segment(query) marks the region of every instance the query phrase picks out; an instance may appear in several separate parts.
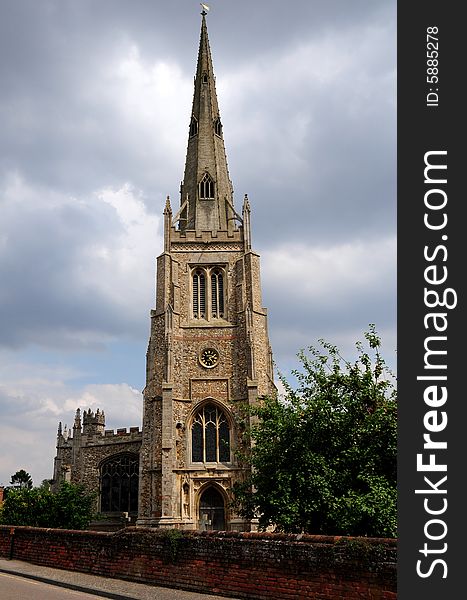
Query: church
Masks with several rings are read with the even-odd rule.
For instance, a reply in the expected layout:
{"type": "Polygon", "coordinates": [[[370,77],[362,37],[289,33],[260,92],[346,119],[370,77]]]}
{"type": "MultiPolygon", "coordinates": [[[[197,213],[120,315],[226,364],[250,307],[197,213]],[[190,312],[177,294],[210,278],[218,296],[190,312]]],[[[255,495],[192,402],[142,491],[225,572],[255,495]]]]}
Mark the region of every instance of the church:
{"type": "Polygon", "coordinates": [[[240,215],[236,209],[228,168],[206,21],[207,14],[203,6],[200,38],[184,173],[180,189],[179,206],[173,210],[168,197],[164,212],[164,246],[157,262],[155,306],[150,315],[150,335],[146,359],[146,383],[143,393],[143,428],[105,430],[105,414],[99,410],[77,411],[73,427],[68,430],[59,425],[54,470],[54,488],[64,481],[84,484],[88,490],[96,492],[96,510],[102,519],[111,519],[125,514],[136,526],[207,530],[249,531],[255,526],[234,512],[231,507],[233,485],[243,480],[248,471],[241,457],[249,451],[243,434],[251,425],[246,408],[275,391],[272,355],[268,334],[267,311],[262,305],[259,256],[252,248],[249,199],[245,195],[240,215]]]}

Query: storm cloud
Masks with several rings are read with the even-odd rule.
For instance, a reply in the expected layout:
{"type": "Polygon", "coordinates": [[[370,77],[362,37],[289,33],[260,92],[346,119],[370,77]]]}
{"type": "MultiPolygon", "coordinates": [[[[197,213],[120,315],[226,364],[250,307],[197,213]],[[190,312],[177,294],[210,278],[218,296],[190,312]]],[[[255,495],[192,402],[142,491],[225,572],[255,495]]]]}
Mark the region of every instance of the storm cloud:
{"type": "MultiPolygon", "coordinates": [[[[186,0],[167,2],[143,0],[18,0],[0,4],[0,425],[3,449],[0,458],[0,486],[20,467],[30,471],[36,484],[52,475],[55,433],[58,420],[71,424],[75,408],[104,408],[110,427],[140,425],[150,310],[154,304],[155,257],[162,251],[161,216],[167,194],[176,207],[184,165],[200,24],[199,3],[186,0]]],[[[324,337],[350,353],[370,322],[383,337],[383,352],[393,367],[395,363],[396,239],[395,160],[396,78],[396,3],[392,0],[299,0],[288,2],[257,0],[247,4],[212,0],[208,26],[229,166],[237,208],[247,192],[252,206],[253,245],[262,257],[263,304],[268,307],[270,335],[277,367],[286,372],[297,365],[296,352],[324,337]]]]}

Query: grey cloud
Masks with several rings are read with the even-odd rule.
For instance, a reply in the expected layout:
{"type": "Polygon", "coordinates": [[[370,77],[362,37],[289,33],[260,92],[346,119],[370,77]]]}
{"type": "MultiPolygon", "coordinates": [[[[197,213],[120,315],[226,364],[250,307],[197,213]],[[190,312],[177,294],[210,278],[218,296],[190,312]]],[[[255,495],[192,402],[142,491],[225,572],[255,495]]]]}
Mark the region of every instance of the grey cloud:
{"type": "MultiPolygon", "coordinates": [[[[103,187],[119,188],[128,181],[141,191],[149,215],[161,214],[166,192],[176,206],[185,155],[191,90],[186,100],[186,114],[178,114],[168,130],[166,117],[172,107],[158,103],[159,121],[146,123],[136,108],[123,114],[118,101],[125,90],[109,70],[137,45],[142,65],[147,69],[162,60],[180,72],[180,83],[192,87],[199,33],[199,4],[181,0],[171,2],[140,0],[17,0],[0,3],[0,342],[26,364],[54,362],[59,349],[97,350],[112,340],[118,345],[114,367],[106,362],[107,352],[66,354],[66,365],[85,365],[79,385],[90,383],[89,372],[102,382],[129,380],[137,387],[144,386],[144,350],[136,373],[134,358],[126,360],[125,340],[132,339],[135,347],[144,347],[148,331],[148,311],[145,302],[127,304],[110,291],[115,283],[112,270],[123,232],[114,210],[102,202],[93,202],[93,194],[103,187]],[[89,249],[102,242],[112,255],[107,271],[97,264],[89,249]],[[25,184],[14,200],[5,194],[13,173],[25,184]],[[25,353],[31,346],[40,348],[43,354],[25,353]],[[105,279],[106,287],[96,285],[98,275],[105,279]],[[175,142],[168,149],[167,136],[175,142]]],[[[395,0],[295,0],[259,0],[244,4],[213,0],[207,21],[218,84],[234,80],[236,88],[220,100],[231,177],[235,188],[237,209],[245,192],[251,197],[254,248],[261,253],[300,240],[310,247],[371,241],[391,235],[395,229],[395,0]],[[284,56],[300,56],[299,50],[325,41],[328,49],[338,48],[349,67],[334,78],[313,79],[309,73],[326,62],[327,55],[309,56],[304,63],[290,63],[278,70],[284,56]],[[248,80],[250,70],[272,71],[269,82],[248,80]]],[[[263,297],[270,314],[270,336],[278,365],[294,366],[296,351],[326,336],[349,345],[372,320],[380,331],[395,340],[395,284],[388,275],[387,282],[347,289],[344,304],[287,293],[278,272],[272,277],[263,275],[263,297]]],[[[42,456],[53,455],[53,430],[43,421],[34,423],[34,444],[43,436],[52,436],[33,466],[29,444],[14,452],[18,460],[47,474],[51,467],[42,456]]],[[[153,271],[136,295],[153,299],[153,271]]],[[[22,423],[9,415],[9,431],[19,431],[22,423]]],[[[14,399],[1,398],[0,412],[14,399]]],[[[151,266],[160,246],[148,258],[151,266]]]]}
{"type": "Polygon", "coordinates": [[[39,203],[47,197],[47,190],[43,189],[30,203],[11,201],[0,203],[3,217],[2,228],[6,241],[0,251],[0,279],[3,283],[0,295],[0,343],[9,346],[18,346],[29,342],[52,347],[66,343],[84,344],[83,337],[80,332],[94,332],[91,338],[93,344],[99,335],[112,336],[141,329],[129,315],[122,314],[121,309],[100,291],[87,279],[87,270],[92,270],[94,266],[87,252],[88,246],[97,242],[115,245],[121,226],[112,210],[102,203],[79,203],[74,199],[60,199],[48,206],[46,202],[39,203]]]}
{"type": "MultiPolygon", "coordinates": [[[[300,302],[291,301],[285,289],[279,294],[276,290],[271,290],[268,285],[264,285],[264,302],[267,307],[271,328],[271,342],[276,363],[282,368],[295,363],[295,355],[300,349],[316,343],[317,339],[323,337],[331,340],[342,337],[347,333],[351,334],[352,344],[362,337],[370,322],[375,324],[379,334],[393,329],[396,312],[396,301],[394,281],[388,279],[386,287],[360,289],[350,296],[340,299],[331,298],[328,303],[310,301],[305,295],[300,302]]],[[[388,350],[387,359],[395,368],[395,356],[392,348],[388,350]]],[[[296,285],[300,289],[300,280],[296,285]]]]}
{"type": "MultiPolygon", "coordinates": [[[[320,85],[306,77],[294,79],[294,87],[281,87],[281,72],[276,73],[279,84],[269,90],[261,87],[245,90],[240,112],[226,117],[233,129],[242,127],[242,113],[254,121],[256,111],[261,119],[261,137],[253,142],[247,129],[239,142],[229,143],[229,128],[225,128],[231,174],[239,203],[244,192],[248,192],[252,201],[254,244],[260,252],[280,241],[303,239],[314,245],[384,235],[395,227],[395,111],[391,104],[393,91],[395,3],[355,0],[350,11],[346,1],[284,3],[275,0],[234,8],[226,3],[214,3],[209,17],[216,72],[222,77],[255,63],[274,65],[286,50],[289,54],[314,39],[336,39],[336,44],[381,32],[381,42],[365,48],[365,38],[355,47],[348,46],[348,53],[359,52],[361,61],[329,84],[320,85]],[[303,117],[293,148],[286,147],[297,114],[303,117]]],[[[194,69],[198,30],[197,19],[188,3],[125,2],[121,1],[39,2],[21,0],[2,5],[1,27],[3,96],[0,113],[5,128],[0,143],[0,174],[16,170],[32,185],[66,194],[84,196],[104,185],[118,186],[129,180],[142,190],[151,211],[161,212],[164,195],[170,189],[176,205],[178,182],[182,172],[186,139],[179,140],[180,157],[169,159],[164,146],[134,130],[135,123],[122,121],[115,104],[109,102],[106,73],[109,64],[137,43],[144,63],[152,64],[159,59],[174,60],[191,79],[194,69]]],[[[3,340],[26,339],[32,332],[45,337],[50,323],[61,323],[65,329],[86,328],[111,335],[136,325],[117,318],[117,309],[95,290],[84,291],[74,276],[80,261],[83,269],[91,268],[82,249],[102,236],[110,243],[118,225],[104,215],[87,213],[69,203],[59,216],[42,211],[21,215],[22,223],[11,224],[14,237],[0,267],[8,290],[2,311],[8,325],[3,332],[3,340]],[[15,308],[25,309],[34,300],[34,318],[22,320],[15,308]]],[[[307,65],[296,65],[306,75],[307,65]]]]}

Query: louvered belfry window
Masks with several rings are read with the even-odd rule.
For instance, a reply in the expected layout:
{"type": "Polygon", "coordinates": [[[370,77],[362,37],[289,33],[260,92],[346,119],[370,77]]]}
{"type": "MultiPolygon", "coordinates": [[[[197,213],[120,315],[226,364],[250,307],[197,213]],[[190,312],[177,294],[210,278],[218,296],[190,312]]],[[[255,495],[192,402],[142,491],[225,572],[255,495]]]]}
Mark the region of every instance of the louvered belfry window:
{"type": "Polygon", "coordinates": [[[206,308],[205,304],[206,293],[205,276],[202,270],[197,269],[193,276],[193,317],[197,319],[204,319],[206,316],[206,308]]]}
{"type": "Polygon", "coordinates": [[[212,272],[211,277],[211,300],[212,318],[224,318],[224,292],[223,277],[222,273],[218,268],[212,272]]]}
{"type": "Polygon", "coordinates": [[[192,274],[192,305],[191,310],[193,319],[202,319],[208,321],[212,319],[226,319],[225,280],[225,269],[217,266],[207,266],[205,267],[194,267],[192,274]]]}
{"type": "Polygon", "coordinates": [[[205,173],[199,185],[199,191],[200,199],[214,199],[214,182],[208,173],[205,173]]]}
{"type": "Polygon", "coordinates": [[[192,462],[197,463],[204,462],[230,462],[230,429],[226,418],[222,410],[213,404],[207,404],[197,413],[192,426],[192,462]]]}

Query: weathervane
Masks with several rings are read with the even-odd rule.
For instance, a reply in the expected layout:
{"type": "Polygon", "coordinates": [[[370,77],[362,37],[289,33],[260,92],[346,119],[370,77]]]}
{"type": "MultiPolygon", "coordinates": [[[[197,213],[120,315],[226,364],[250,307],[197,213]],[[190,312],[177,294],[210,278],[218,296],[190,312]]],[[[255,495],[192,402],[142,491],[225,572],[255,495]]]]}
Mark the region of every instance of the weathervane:
{"type": "Polygon", "coordinates": [[[210,9],[209,5],[202,3],[200,3],[200,4],[202,8],[203,9],[201,14],[204,16],[206,16],[208,11],[210,10],[210,9]]]}

